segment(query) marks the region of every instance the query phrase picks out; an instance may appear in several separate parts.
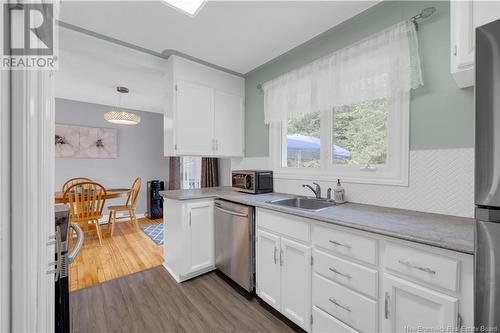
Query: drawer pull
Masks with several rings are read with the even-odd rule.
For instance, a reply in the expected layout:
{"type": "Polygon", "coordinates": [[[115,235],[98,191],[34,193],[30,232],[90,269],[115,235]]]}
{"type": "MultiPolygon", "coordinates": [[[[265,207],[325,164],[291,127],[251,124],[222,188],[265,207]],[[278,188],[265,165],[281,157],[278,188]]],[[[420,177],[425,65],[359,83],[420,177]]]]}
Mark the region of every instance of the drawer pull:
{"type": "Polygon", "coordinates": [[[398,260],[399,263],[408,267],[413,268],[426,272],[430,274],[436,274],[436,271],[432,270],[432,269],[415,265],[408,261],[400,260],[398,260]]]}
{"type": "Polygon", "coordinates": [[[335,245],[342,246],[347,248],[350,249],[351,247],[350,245],[341,243],[336,241],[330,240],[329,241],[329,242],[335,245]]]}
{"type": "Polygon", "coordinates": [[[277,249],[278,248],[274,247],[274,264],[277,264],[277,249]]]}
{"type": "Polygon", "coordinates": [[[334,268],[331,268],[330,266],[329,270],[336,274],[340,275],[349,279],[353,278],[352,277],[350,274],[344,273],[343,273],[339,271],[334,268]]]}
{"type": "Polygon", "coordinates": [[[352,312],[351,308],[347,306],[341,304],[336,301],[335,299],[329,298],[329,301],[335,305],[349,312],[352,312]]]}

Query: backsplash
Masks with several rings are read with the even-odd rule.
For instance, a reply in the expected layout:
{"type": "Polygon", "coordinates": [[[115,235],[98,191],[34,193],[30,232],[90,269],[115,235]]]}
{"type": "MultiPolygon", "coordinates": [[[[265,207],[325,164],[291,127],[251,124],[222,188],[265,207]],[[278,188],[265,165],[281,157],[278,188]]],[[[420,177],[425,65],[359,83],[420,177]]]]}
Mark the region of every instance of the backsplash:
{"type": "MultiPolygon", "coordinates": [[[[466,217],[473,217],[474,211],[474,150],[470,148],[458,149],[420,150],[410,151],[409,187],[350,183],[344,183],[347,201],[367,204],[466,217]]],[[[222,185],[230,185],[230,170],[239,169],[269,169],[269,158],[258,157],[241,159],[224,160],[221,164],[222,185]]],[[[302,188],[301,184],[311,182],[309,181],[275,178],[274,187],[276,192],[304,195],[313,195],[310,191],[302,188]]],[[[327,188],[335,186],[335,179],[330,182],[318,182],[322,187],[324,196],[327,188]]]]}

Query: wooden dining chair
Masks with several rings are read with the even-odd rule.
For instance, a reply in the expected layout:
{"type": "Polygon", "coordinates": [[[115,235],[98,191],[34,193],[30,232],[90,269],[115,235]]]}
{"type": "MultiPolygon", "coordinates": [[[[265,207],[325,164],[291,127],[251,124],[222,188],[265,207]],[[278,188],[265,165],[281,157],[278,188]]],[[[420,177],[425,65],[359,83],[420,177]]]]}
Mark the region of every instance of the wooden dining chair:
{"type": "Polygon", "coordinates": [[[66,199],[70,209],[70,220],[72,223],[76,223],[86,231],[90,225],[94,225],[98,236],[100,245],[102,246],[102,235],[99,220],[101,218],[106,198],[106,189],[98,183],[93,182],[77,182],[67,188],[63,194],[66,199]]]}
{"type": "Polygon", "coordinates": [[[66,189],[75,184],[83,182],[92,182],[92,180],[88,178],[82,177],[78,177],[76,178],[72,178],[65,182],[62,187],[62,192],[65,192],[66,190],[66,189]]]}
{"type": "Polygon", "coordinates": [[[108,225],[110,228],[110,235],[113,237],[115,221],[123,219],[127,219],[134,223],[138,227],[139,227],[135,213],[136,209],[136,202],[140,191],[142,180],[141,182],[141,178],[136,178],[131,188],[125,205],[113,206],[108,207],[109,212],[108,225]],[[128,212],[129,216],[122,217],[117,219],[115,214],[118,212],[128,212]]]}

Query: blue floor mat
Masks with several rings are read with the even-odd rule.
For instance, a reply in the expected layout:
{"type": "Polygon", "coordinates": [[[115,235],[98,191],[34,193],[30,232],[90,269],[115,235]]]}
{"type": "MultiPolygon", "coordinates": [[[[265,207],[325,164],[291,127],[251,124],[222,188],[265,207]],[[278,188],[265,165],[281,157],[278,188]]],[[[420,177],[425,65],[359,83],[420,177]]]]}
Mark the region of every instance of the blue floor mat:
{"type": "Polygon", "coordinates": [[[141,227],[142,231],[149,237],[158,245],[162,245],[164,241],[163,236],[163,224],[154,224],[156,225],[152,225],[141,227]]]}

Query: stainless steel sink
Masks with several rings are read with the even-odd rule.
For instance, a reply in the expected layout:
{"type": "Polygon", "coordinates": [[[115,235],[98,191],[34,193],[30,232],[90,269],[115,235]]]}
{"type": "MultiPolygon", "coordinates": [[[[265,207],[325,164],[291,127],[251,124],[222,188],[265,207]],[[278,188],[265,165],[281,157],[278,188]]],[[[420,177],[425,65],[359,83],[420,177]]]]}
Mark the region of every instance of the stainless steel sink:
{"type": "Polygon", "coordinates": [[[282,206],[287,207],[300,209],[312,211],[320,211],[327,208],[335,205],[334,203],[329,201],[312,198],[305,198],[297,197],[299,198],[277,199],[279,200],[268,201],[268,203],[282,206]]]}

